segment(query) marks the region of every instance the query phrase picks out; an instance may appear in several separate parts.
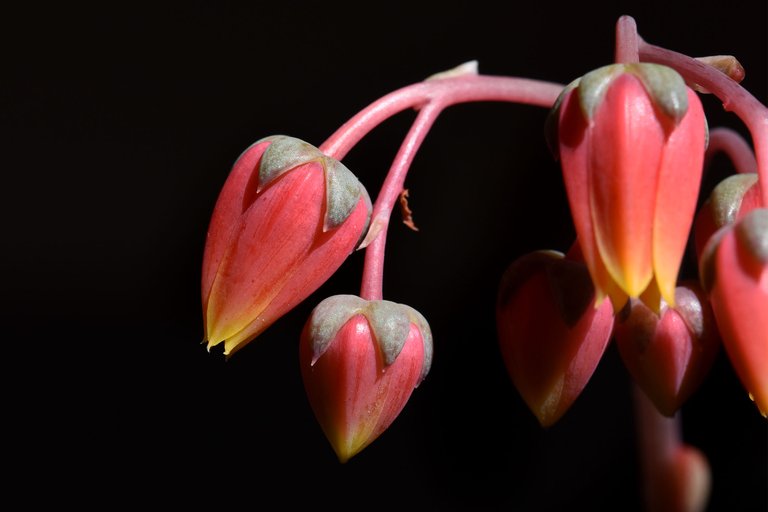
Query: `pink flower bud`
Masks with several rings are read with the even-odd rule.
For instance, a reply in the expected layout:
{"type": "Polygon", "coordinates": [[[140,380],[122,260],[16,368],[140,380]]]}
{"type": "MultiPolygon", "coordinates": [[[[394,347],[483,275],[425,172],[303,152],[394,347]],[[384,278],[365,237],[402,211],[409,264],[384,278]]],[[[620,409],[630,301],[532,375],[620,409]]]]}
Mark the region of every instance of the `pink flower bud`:
{"type": "Polygon", "coordinates": [[[660,412],[667,416],[672,416],[703,381],[713,364],[719,347],[719,339],[712,311],[704,293],[696,283],[690,283],[676,288],[676,306],[670,307],[663,301],[659,315],[638,300],[633,298],[619,314],[614,329],[614,336],[621,356],[630,374],[660,412]]]}
{"type": "Polygon", "coordinates": [[[565,89],[553,110],[552,127],[556,122],[557,153],[561,161],[565,185],[580,246],[597,291],[598,303],[608,296],[617,312],[630,297],[640,297],[653,309],[658,311],[661,297],[673,305],[676,282],[696,207],[702,170],[707,127],[699,98],[672,68],[648,63],[610,65],[588,73],[565,89]]]}
{"type": "Polygon", "coordinates": [[[724,346],[738,376],[763,415],[768,415],[768,208],[755,208],[738,220],[719,229],[709,240],[703,251],[700,261],[701,281],[709,296],[724,346]]]}
{"type": "Polygon", "coordinates": [[[553,251],[537,251],[519,258],[505,271],[499,290],[496,313],[498,335],[501,352],[510,377],[521,396],[543,426],[551,426],[568,410],[590,379],[609,341],[613,324],[613,310],[610,302],[606,301],[599,307],[595,307],[595,292],[586,267],[582,262],[564,258],[563,254],[553,251]]]}
{"type": "Polygon", "coordinates": [[[323,300],[313,311],[301,336],[300,349],[300,365],[309,402],[320,425],[341,462],[345,462],[361,451],[382,434],[398,416],[414,390],[428,374],[432,359],[432,340],[430,328],[423,316],[410,307],[383,300],[368,301],[353,295],[339,295],[323,300]]]}
{"type": "Polygon", "coordinates": [[[224,353],[230,355],[260,334],[276,320],[311,294],[332,275],[355,248],[365,233],[370,219],[371,201],[365,189],[345,166],[303,141],[285,136],[275,136],[260,140],[245,151],[236,162],[220,194],[211,219],[204,253],[202,275],[202,297],[206,339],[209,348],[224,342],[224,353]]]}

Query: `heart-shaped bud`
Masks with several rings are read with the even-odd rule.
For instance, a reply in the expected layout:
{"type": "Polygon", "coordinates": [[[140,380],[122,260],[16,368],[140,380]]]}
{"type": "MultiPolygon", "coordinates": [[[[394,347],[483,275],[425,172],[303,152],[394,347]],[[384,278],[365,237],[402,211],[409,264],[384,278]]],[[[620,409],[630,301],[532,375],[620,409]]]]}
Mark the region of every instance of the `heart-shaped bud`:
{"type": "Polygon", "coordinates": [[[345,462],[365,448],[385,431],[401,412],[414,390],[428,374],[432,359],[432,336],[428,324],[422,315],[408,306],[384,300],[368,301],[354,295],[340,295],[326,298],[313,311],[302,333],[300,345],[300,364],[307,396],[318,422],[341,462],[345,462]]]}
{"type": "Polygon", "coordinates": [[[587,384],[604,352],[610,337],[613,324],[613,311],[610,301],[605,301],[597,308],[595,304],[595,290],[584,262],[567,258],[561,253],[553,251],[537,251],[523,256],[510,265],[503,277],[499,289],[496,310],[498,338],[504,362],[513,383],[542,426],[551,426],[568,410],[587,384]]]}
{"type": "Polygon", "coordinates": [[[662,414],[671,417],[699,386],[712,367],[720,344],[713,313],[704,293],[696,282],[676,287],[676,305],[670,308],[664,301],[658,314],[636,299],[632,299],[618,315],[614,330],[614,335],[621,357],[634,380],[662,414]]]}

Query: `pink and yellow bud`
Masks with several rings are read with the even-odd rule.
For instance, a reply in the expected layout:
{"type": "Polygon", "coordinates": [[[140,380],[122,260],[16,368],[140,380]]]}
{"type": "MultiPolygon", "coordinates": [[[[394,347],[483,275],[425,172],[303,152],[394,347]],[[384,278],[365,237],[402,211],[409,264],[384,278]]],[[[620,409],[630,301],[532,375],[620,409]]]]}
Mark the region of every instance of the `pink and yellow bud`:
{"type": "Polygon", "coordinates": [[[343,164],[325,155],[306,142],[288,136],[274,136],[260,140],[247,149],[236,161],[220,193],[211,218],[204,254],[202,273],[202,298],[206,340],[209,348],[224,342],[224,354],[230,355],[260,334],[274,322],[322,285],[354,250],[365,233],[370,219],[371,203],[366,190],[343,164]]]}
{"type": "Polygon", "coordinates": [[[367,301],[354,295],[339,295],[323,300],[313,311],[301,336],[300,349],[300,364],[306,392],[313,411],[326,437],[342,464],[359,453],[382,434],[400,414],[414,390],[425,378],[430,368],[432,359],[432,338],[429,325],[421,314],[407,306],[384,300],[367,301]]]}
{"type": "Polygon", "coordinates": [[[552,426],[569,409],[589,381],[609,342],[614,321],[611,303],[607,301],[596,307],[594,288],[585,265],[554,251],[536,251],[517,259],[505,272],[500,285],[496,309],[498,339],[505,366],[514,385],[542,426],[552,426]]]}
{"type": "Polygon", "coordinates": [[[630,297],[640,297],[657,312],[662,298],[673,305],[676,282],[695,212],[702,170],[707,131],[703,110],[697,95],[687,87],[678,73],[668,67],[645,63],[610,65],[588,73],[566,88],[553,109],[550,127],[556,132],[557,142],[552,144],[561,162],[568,199],[580,246],[597,291],[598,303],[608,296],[618,311],[630,297]]]}
{"type": "Polygon", "coordinates": [[[671,417],[700,385],[713,365],[720,343],[713,313],[705,295],[697,284],[690,283],[676,288],[676,304],[672,308],[662,301],[660,314],[652,311],[638,299],[632,299],[618,315],[614,330],[614,335],[621,357],[634,380],[662,414],[671,417]]]}
{"type": "Polygon", "coordinates": [[[702,253],[700,264],[701,281],[709,296],[724,346],[737,375],[762,414],[768,416],[768,208],[754,208],[738,220],[721,228],[711,236],[702,253]]]}

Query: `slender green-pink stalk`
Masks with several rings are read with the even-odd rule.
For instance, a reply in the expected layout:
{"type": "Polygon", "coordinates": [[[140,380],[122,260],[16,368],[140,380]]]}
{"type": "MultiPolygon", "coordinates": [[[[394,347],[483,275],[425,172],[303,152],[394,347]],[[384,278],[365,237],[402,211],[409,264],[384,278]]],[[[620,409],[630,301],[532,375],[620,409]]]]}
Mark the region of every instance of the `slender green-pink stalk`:
{"type": "Polygon", "coordinates": [[[371,226],[373,239],[368,246],[366,251],[361,289],[361,297],[367,300],[383,300],[383,264],[389,219],[395,203],[403,188],[404,181],[411,164],[426,135],[443,108],[442,104],[436,102],[427,104],[419,113],[403,142],[388,173],[373,207],[371,226]]]}
{"type": "Polygon", "coordinates": [[[518,103],[547,107],[552,105],[563,88],[562,84],[522,78],[468,74],[464,74],[457,76],[423,81],[397,90],[379,99],[361,111],[344,124],[321,145],[319,149],[328,156],[341,160],[352,147],[374,128],[390,117],[409,108],[420,108],[430,102],[437,101],[445,107],[457,104],[470,102],[495,101],[518,103]]]}

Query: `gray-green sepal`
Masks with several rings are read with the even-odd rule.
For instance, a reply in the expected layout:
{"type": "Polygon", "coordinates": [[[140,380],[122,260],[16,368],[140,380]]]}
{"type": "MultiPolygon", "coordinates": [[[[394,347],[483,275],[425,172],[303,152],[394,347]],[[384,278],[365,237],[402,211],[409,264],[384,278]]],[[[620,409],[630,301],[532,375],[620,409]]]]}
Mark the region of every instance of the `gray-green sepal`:
{"type": "Polygon", "coordinates": [[[283,174],[303,164],[321,159],[323,155],[317,148],[308,143],[293,137],[278,135],[262,139],[258,142],[272,141],[261,157],[259,168],[259,180],[257,192],[261,192],[267,185],[283,174]]]}
{"type": "Polygon", "coordinates": [[[326,184],[326,213],[324,221],[324,232],[337,227],[345,221],[358,204],[360,199],[364,199],[368,212],[369,221],[372,210],[372,204],[366,189],[351,171],[339,161],[324,155],[322,162],[325,170],[326,184]]]}
{"type": "Polygon", "coordinates": [[[362,314],[367,320],[384,362],[387,366],[393,364],[401,352],[407,340],[412,324],[418,328],[422,338],[424,357],[420,381],[426,377],[431,367],[433,352],[432,334],[426,319],[414,309],[406,305],[384,300],[367,301],[355,295],[336,295],[323,300],[312,312],[309,324],[309,334],[313,350],[312,365],[316,362],[328,348],[346,322],[356,315],[362,314]]]}
{"type": "Polygon", "coordinates": [[[615,78],[625,70],[625,65],[621,64],[611,64],[593,70],[581,77],[578,86],[578,97],[580,106],[585,117],[590,122],[594,116],[594,112],[602,101],[608,88],[615,78]]]}
{"type": "Polygon", "coordinates": [[[407,311],[411,322],[418,327],[422,337],[423,343],[424,360],[422,366],[422,370],[419,382],[423,381],[426,377],[430,370],[433,358],[433,340],[430,327],[425,317],[416,310],[408,306],[402,305],[407,311]]]}
{"type": "Polygon", "coordinates": [[[688,96],[687,87],[684,80],[680,74],[672,68],[662,65],[650,63],[627,64],[627,71],[634,73],[642,82],[651,98],[660,109],[677,124],[682,120],[688,110],[688,96]]]}
{"type": "Polygon", "coordinates": [[[611,83],[620,75],[624,73],[630,73],[634,75],[640,80],[649,96],[662,113],[668,117],[677,125],[687,112],[688,106],[688,94],[685,82],[678,72],[669,67],[652,63],[631,63],[627,64],[619,63],[601,67],[590,72],[581,77],[578,87],[580,106],[587,121],[592,119],[596,109],[602,101],[611,83]]]}
{"type": "Polygon", "coordinates": [[[311,313],[309,329],[309,336],[311,340],[313,354],[311,364],[313,365],[322,356],[345,323],[354,316],[361,313],[369,303],[358,296],[350,295],[335,295],[325,299],[317,305],[311,313]]]}
{"type": "Polygon", "coordinates": [[[391,365],[400,353],[407,339],[410,329],[410,320],[406,312],[401,305],[390,301],[381,300],[369,302],[366,317],[381,351],[382,356],[386,365],[391,365]]]}
{"type": "Polygon", "coordinates": [[[758,178],[756,173],[741,173],[728,176],[715,186],[707,200],[708,205],[711,210],[714,222],[717,228],[733,223],[736,219],[739,210],[741,206],[744,195],[757,182],[758,178]]]}
{"type": "Polygon", "coordinates": [[[768,208],[759,208],[751,211],[737,222],[735,228],[736,237],[751,258],[762,265],[768,264],[768,208]]]}
{"type": "Polygon", "coordinates": [[[762,265],[768,264],[768,208],[759,208],[753,210],[733,224],[727,224],[719,228],[709,239],[705,245],[699,260],[699,280],[705,292],[710,293],[718,278],[715,262],[715,256],[723,238],[733,229],[742,255],[762,265]]]}
{"type": "Polygon", "coordinates": [[[344,222],[362,199],[367,207],[369,218],[372,211],[372,205],[369,194],[353,173],[339,161],[323,154],[318,148],[298,138],[282,135],[265,137],[257,142],[271,142],[261,157],[258,172],[259,177],[257,191],[261,192],[278,177],[301,165],[316,161],[322,166],[325,178],[326,206],[323,227],[324,232],[336,228],[344,222]]]}

